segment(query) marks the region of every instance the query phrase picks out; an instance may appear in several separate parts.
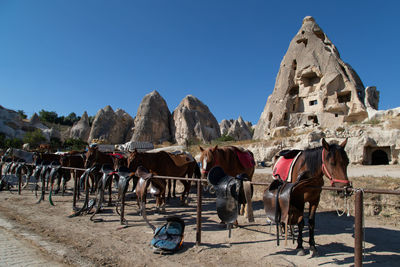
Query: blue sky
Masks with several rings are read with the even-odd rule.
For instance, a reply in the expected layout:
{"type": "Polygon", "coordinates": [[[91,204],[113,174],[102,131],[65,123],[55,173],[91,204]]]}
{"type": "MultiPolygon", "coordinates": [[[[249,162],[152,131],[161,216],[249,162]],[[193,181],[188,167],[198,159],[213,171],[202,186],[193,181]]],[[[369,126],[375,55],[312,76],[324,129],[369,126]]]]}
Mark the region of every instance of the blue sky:
{"type": "Polygon", "coordinates": [[[22,1],[0,0],[0,105],[14,110],[23,109],[29,116],[43,109],[56,112],[61,116],[74,112],[79,116],[85,111],[94,116],[99,109],[111,104],[114,110],[121,107],[134,118],[143,96],[156,89],[166,101],[172,113],[186,94],[194,95],[207,105],[219,122],[223,119],[236,118],[240,115],[246,120],[256,124],[273,89],[280,63],[292,39],[300,27],[304,17],[311,14],[338,49],[342,59],[353,67],[361,78],[365,86],[376,85],[380,93],[380,109],[388,109],[400,106],[398,100],[400,96],[398,82],[400,55],[400,22],[398,14],[400,1],[288,1],[182,0],[104,1],[100,0],[84,1],[50,0],[22,1]]]}

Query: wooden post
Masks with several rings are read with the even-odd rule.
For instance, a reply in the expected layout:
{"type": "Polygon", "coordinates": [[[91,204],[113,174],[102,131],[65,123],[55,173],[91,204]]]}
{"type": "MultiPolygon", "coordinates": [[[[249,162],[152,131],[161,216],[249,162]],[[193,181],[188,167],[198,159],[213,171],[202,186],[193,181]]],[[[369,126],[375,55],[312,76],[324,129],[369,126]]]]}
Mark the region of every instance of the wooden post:
{"type": "Polygon", "coordinates": [[[355,223],[354,234],[355,238],[354,255],[354,263],[355,267],[360,267],[363,265],[362,262],[362,257],[363,257],[362,253],[363,245],[362,247],[363,239],[363,191],[359,189],[357,189],[355,195],[355,218],[354,216],[355,223]]]}
{"type": "Polygon", "coordinates": [[[201,180],[200,178],[198,182],[197,180],[197,216],[196,220],[197,224],[196,233],[196,244],[198,247],[201,243],[201,225],[202,201],[202,187],[201,180]]]}

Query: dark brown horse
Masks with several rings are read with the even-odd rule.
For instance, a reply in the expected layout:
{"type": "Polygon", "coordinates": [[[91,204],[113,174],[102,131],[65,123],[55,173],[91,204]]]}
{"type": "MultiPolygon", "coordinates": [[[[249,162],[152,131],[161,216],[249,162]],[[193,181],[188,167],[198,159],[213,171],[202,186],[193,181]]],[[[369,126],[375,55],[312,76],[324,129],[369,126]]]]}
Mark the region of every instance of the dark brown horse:
{"type": "Polygon", "coordinates": [[[154,178],[152,173],[148,172],[143,166],[139,166],[134,174],[139,178],[136,186],[137,202],[139,209],[143,215],[145,211],[146,198],[148,190],[156,196],[156,211],[159,212],[161,208],[164,213],[165,211],[165,195],[166,183],[165,179],[154,178]]]}
{"type": "MultiPolygon", "coordinates": [[[[134,172],[140,166],[144,167],[152,172],[156,173],[161,176],[186,177],[193,177],[197,163],[194,161],[178,164],[176,162],[167,152],[163,151],[153,153],[139,152],[135,151],[131,153],[128,159],[128,168],[134,172]]],[[[184,186],[184,190],[180,198],[181,204],[185,204],[189,194],[191,181],[181,181],[184,186]]]]}
{"type": "MultiPolygon", "coordinates": [[[[255,170],[255,166],[253,153],[249,150],[245,150],[241,148],[233,146],[225,146],[220,148],[216,145],[215,147],[211,147],[206,149],[201,148],[200,146],[201,154],[200,160],[201,166],[202,179],[206,179],[208,174],[212,167],[216,166],[220,166],[224,171],[224,172],[230,176],[235,177],[240,174],[246,174],[250,182],[255,170]]],[[[244,204],[241,209],[241,214],[247,213],[249,221],[253,221],[252,207],[249,205],[247,210],[244,204]]],[[[246,182],[246,190],[245,188],[246,200],[247,202],[251,203],[251,189],[247,188],[248,184],[246,182]]]]}
{"type": "MultiPolygon", "coordinates": [[[[94,178],[92,190],[92,194],[97,188],[98,182],[102,175],[100,171],[102,165],[109,165],[113,166],[114,162],[113,158],[109,153],[105,153],[99,150],[97,146],[89,146],[85,156],[86,160],[85,161],[84,167],[87,169],[95,166],[99,167],[93,172],[94,178]]],[[[111,201],[111,184],[110,182],[109,189],[109,205],[111,201]]]]}
{"type": "Polygon", "coordinates": [[[309,228],[309,243],[312,256],[318,255],[315,244],[314,235],[316,211],[320,200],[320,196],[324,182],[323,178],[324,174],[329,180],[332,186],[343,187],[351,187],[347,174],[347,168],[349,160],[344,149],[347,139],[339,145],[335,144],[329,144],[322,138],[322,146],[312,149],[303,150],[293,166],[292,183],[302,183],[306,186],[295,186],[291,195],[290,203],[297,212],[293,223],[298,225],[299,231],[297,242],[298,255],[305,255],[305,251],[302,244],[303,242],[302,234],[304,226],[304,206],[307,201],[309,204],[309,216],[308,220],[309,228]]]}

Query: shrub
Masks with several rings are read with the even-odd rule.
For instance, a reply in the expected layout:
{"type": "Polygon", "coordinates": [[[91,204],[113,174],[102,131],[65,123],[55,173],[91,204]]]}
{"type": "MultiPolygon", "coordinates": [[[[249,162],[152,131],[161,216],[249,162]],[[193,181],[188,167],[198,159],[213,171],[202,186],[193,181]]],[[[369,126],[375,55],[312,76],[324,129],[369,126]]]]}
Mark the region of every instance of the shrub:
{"type": "Polygon", "coordinates": [[[39,129],[37,129],[31,132],[27,132],[24,137],[23,141],[25,142],[23,143],[28,143],[32,146],[30,147],[36,147],[40,145],[42,143],[46,141],[46,139],[41,130],[39,129]]]}
{"type": "Polygon", "coordinates": [[[65,149],[72,150],[84,150],[87,145],[88,144],[80,139],[68,138],[70,139],[66,139],[63,146],[64,146],[65,149]]]}

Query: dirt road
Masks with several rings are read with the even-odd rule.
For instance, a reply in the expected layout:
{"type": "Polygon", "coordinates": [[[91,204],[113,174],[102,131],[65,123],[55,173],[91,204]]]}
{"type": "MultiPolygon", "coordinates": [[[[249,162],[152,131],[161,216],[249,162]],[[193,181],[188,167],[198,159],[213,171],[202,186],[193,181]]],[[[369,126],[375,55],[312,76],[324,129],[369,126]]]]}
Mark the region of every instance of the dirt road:
{"type": "MultiPolygon", "coordinates": [[[[138,216],[135,201],[129,200],[126,215],[130,227],[121,228],[119,217],[115,212],[115,207],[104,207],[103,213],[97,215],[103,222],[93,223],[88,215],[72,218],[67,218],[71,211],[71,191],[64,197],[56,195],[53,199],[56,206],[52,206],[46,201],[35,205],[37,200],[31,191],[23,190],[22,195],[0,192],[0,217],[12,223],[16,233],[20,233],[23,239],[25,234],[39,236],[41,241],[34,243],[46,255],[52,255],[52,260],[68,265],[147,266],[313,266],[321,265],[328,266],[344,265],[350,267],[353,263],[354,244],[353,231],[354,218],[352,209],[349,217],[345,216],[339,217],[327,202],[321,203],[316,222],[316,240],[319,251],[319,257],[311,259],[309,254],[305,256],[297,256],[295,250],[296,244],[289,242],[285,245],[283,240],[278,248],[276,244],[275,229],[267,224],[262,203],[257,197],[253,205],[255,212],[255,223],[248,223],[243,217],[239,217],[240,227],[232,230],[232,238],[228,240],[228,233],[220,223],[216,213],[214,196],[208,194],[204,195],[202,219],[202,246],[195,246],[196,238],[196,204],[194,196],[188,207],[181,207],[177,198],[167,205],[167,213],[162,215],[154,215],[154,200],[150,198],[148,216],[153,225],[161,226],[165,221],[165,215],[179,215],[186,223],[185,236],[183,249],[174,255],[163,255],[153,254],[149,244],[152,237],[152,231],[144,222],[142,217],[138,216]],[[52,244],[42,246],[39,244],[52,244]]],[[[395,266],[400,260],[400,226],[385,226],[384,221],[379,221],[366,217],[365,230],[365,251],[364,264],[375,266],[395,266]]],[[[265,180],[264,175],[257,174],[255,180],[265,180]]],[[[308,237],[305,233],[305,248],[308,249],[308,237]]]]}

